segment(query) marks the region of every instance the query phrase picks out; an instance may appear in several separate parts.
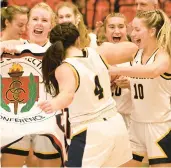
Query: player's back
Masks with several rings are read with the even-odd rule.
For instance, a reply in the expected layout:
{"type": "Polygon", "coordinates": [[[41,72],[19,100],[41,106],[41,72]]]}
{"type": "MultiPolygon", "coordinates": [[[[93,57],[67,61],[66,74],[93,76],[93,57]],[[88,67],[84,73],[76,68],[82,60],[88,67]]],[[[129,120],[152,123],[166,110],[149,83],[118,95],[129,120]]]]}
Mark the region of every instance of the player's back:
{"type": "Polygon", "coordinates": [[[86,49],[82,52],[84,56],[79,56],[72,58],[67,58],[65,61],[73,66],[77,74],[78,87],[74,97],[73,101],[69,107],[70,115],[70,121],[72,125],[77,124],[91,120],[99,116],[107,111],[115,107],[115,103],[111,95],[110,82],[110,80],[107,66],[103,60],[95,50],[91,48],[84,48],[86,49]]]}

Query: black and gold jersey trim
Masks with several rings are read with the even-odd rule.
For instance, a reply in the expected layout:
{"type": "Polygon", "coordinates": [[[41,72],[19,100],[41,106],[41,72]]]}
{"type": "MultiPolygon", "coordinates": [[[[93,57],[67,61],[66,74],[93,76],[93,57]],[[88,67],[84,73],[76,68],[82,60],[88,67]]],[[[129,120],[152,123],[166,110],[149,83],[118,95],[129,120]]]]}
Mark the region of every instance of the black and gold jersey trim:
{"type": "Polygon", "coordinates": [[[108,70],[109,68],[109,67],[106,60],[100,55],[99,56],[106,67],[108,70]]]}
{"type": "Polygon", "coordinates": [[[82,129],[71,136],[70,139],[72,139],[76,136],[84,132],[85,131],[87,131],[87,127],[86,126],[83,128],[82,129]]]}
{"type": "Polygon", "coordinates": [[[167,73],[162,74],[164,75],[160,75],[161,77],[167,80],[171,80],[171,74],[167,73]]]}
{"type": "MultiPolygon", "coordinates": [[[[49,41],[49,39],[41,46],[43,47],[47,46],[46,45],[49,41]]],[[[28,44],[30,44],[32,43],[28,40],[26,40],[27,42],[28,43],[24,42],[24,44],[30,43],[28,44]]]]}
{"type": "Polygon", "coordinates": [[[42,57],[43,57],[45,53],[33,53],[29,50],[28,49],[24,50],[20,53],[15,53],[14,55],[7,53],[3,53],[1,56],[1,57],[6,58],[20,58],[28,56],[37,58],[38,59],[42,59],[42,57]]]}
{"type": "Polygon", "coordinates": [[[155,159],[149,159],[149,163],[150,165],[159,164],[164,164],[171,163],[171,160],[168,158],[157,158],[155,159]]]}
{"type": "Polygon", "coordinates": [[[20,149],[7,148],[3,148],[2,150],[1,148],[1,153],[4,154],[12,154],[22,156],[28,156],[29,154],[29,150],[27,151],[20,149]]]}
{"type": "Polygon", "coordinates": [[[83,57],[88,57],[88,50],[86,48],[82,50],[83,54],[83,57]]]}
{"type": "MultiPolygon", "coordinates": [[[[152,54],[149,58],[144,65],[146,65],[152,57],[154,55],[155,55],[154,58],[155,61],[155,58],[159,49],[158,47],[152,54]]],[[[142,60],[142,56],[141,59],[141,63],[143,66],[142,60]]]]}
{"type": "Polygon", "coordinates": [[[18,139],[15,141],[7,145],[2,147],[1,149],[1,153],[8,154],[13,154],[23,156],[28,156],[29,154],[29,150],[13,148],[11,147],[10,146],[18,142],[23,139],[23,137],[19,139],[18,139]]]}
{"type": "Polygon", "coordinates": [[[73,65],[69,63],[64,61],[63,63],[65,63],[71,68],[74,73],[76,80],[76,91],[75,91],[76,93],[80,85],[80,78],[79,74],[77,70],[73,65]]]}
{"type": "Polygon", "coordinates": [[[137,56],[139,51],[140,51],[139,48],[133,58],[134,60],[137,56]]]}
{"type": "Polygon", "coordinates": [[[142,162],[142,161],[144,157],[145,156],[141,156],[137,154],[135,154],[133,152],[133,160],[135,160],[141,162],[142,162]]]}
{"type": "Polygon", "coordinates": [[[50,154],[46,154],[34,152],[34,155],[38,158],[47,160],[52,159],[60,158],[62,156],[58,153],[50,154]]]}
{"type": "Polygon", "coordinates": [[[162,155],[163,156],[156,156],[149,158],[149,161],[150,165],[157,164],[167,163],[171,163],[171,151],[170,149],[171,143],[170,139],[171,141],[171,129],[170,129],[164,133],[156,142],[156,146],[157,145],[159,150],[161,151],[162,155]]]}
{"type": "Polygon", "coordinates": [[[18,142],[24,138],[22,137],[10,143],[9,144],[2,147],[1,148],[1,149],[6,148],[7,148],[12,145],[18,142]]]}
{"type": "MultiPolygon", "coordinates": [[[[106,62],[105,58],[103,58],[100,54],[99,56],[106,67],[108,70],[109,68],[107,61],[106,62]]],[[[89,54],[88,55],[88,51],[85,47],[86,55],[87,58],[89,54]]]]}
{"type": "Polygon", "coordinates": [[[83,167],[84,163],[83,165],[83,158],[85,151],[87,136],[87,131],[85,131],[75,136],[71,139],[71,144],[68,151],[68,158],[69,158],[65,163],[65,167],[83,167]]]}
{"type": "MultiPolygon", "coordinates": [[[[51,142],[53,146],[57,151],[59,153],[56,154],[56,158],[61,158],[62,163],[61,167],[65,166],[64,165],[64,161],[63,150],[61,143],[54,135],[50,134],[44,134],[41,136],[44,136],[48,138],[49,138],[49,139],[51,142]]],[[[51,159],[53,158],[48,158],[51,159]]]]}
{"type": "Polygon", "coordinates": [[[88,52],[86,48],[84,49],[82,49],[82,51],[83,55],[78,56],[74,56],[74,57],[81,58],[87,58],[88,56],[88,52]]]}
{"type": "Polygon", "coordinates": [[[134,56],[132,61],[130,61],[130,66],[133,66],[133,62],[137,56],[139,51],[140,51],[139,48],[134,56]]]}

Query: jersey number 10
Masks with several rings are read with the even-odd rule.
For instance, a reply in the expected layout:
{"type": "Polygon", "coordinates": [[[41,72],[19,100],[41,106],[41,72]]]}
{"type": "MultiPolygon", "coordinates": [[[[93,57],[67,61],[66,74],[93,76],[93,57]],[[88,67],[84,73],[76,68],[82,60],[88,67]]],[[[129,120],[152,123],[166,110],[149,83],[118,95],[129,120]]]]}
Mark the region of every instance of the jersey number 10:
{"type": "Polygon", "coordinates": [[[134,98],[135,99],[143,99],[144,98],[143,85],[141,84],[136,85],[138,84],[134,84],[135,93],[134,98]]]}

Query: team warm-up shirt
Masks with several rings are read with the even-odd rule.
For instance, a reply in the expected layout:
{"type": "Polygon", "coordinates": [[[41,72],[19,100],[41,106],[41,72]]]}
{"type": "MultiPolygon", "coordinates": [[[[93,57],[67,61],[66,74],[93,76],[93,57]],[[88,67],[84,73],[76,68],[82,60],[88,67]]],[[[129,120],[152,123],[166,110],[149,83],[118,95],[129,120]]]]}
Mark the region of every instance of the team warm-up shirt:
{"type": "Polygon", "coordinates": [[[47,114],[40,109],[37,105],[39,100],[47,100],[52,99],[50,95],[46,93],[44,85],[42,82],[42,58],[47,48],[42,47],[35,44],[25,44],[16,47],[22,53],[14,55],[7,54],[3,54],[0,63],[1,71],[0,80],[1,84],[0,91],[1,100],[0,109],[0,119],[1,141],[1,146],[7,145],[26,135],[33,134],[46,134],[51,135],[53,139],[60,148],[64,150],[64,145],[63,138],[64,136],[62,131],[57,127],[56,118],[55,114],[60,113],[60,111],[55,113],[47,114]]]}
{"type": "MultiPolygon", "coordinates": [[[[131,78],[131,87],[132,99],[135,109],[135,111],[136,112],[132,113],[132,119],[139,122],[164,122],[170,120],[171,120],[171,107],[170,103],[171,91],[171,74],[165,73],[155,78],[131,78]]],[[[141,65],[142,63],[142,56],[143,50],[139,50],[132,64],[132,66],[141,65]]],[[[148,66],[148,64],[152,64],[155,60],[155,58],[157,51],[155,51],[146,63],[148,66]]]]}

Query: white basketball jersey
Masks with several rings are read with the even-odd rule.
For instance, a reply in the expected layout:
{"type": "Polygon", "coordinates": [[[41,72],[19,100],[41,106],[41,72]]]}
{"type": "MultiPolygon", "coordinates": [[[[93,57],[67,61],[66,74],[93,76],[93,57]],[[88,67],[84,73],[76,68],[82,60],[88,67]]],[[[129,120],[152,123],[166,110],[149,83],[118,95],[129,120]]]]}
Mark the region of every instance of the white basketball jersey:
{"type": "Polygon", "coordinates": [[[97,48],[98,44],[97,46],[97,38],[96,34],[92,33],[87,34],[89,35],[90,39],[90,43],[89,47],[94,48],[94,49],[97,48]]]}
{"type": "MultiPolygon", "coordinates": [[[[117,86],[113,92],[112,90],[112,93],[113,97],[116,102],[117,111],[122,114],[131,114],[133,109],[133,107],[131,97],[131,90],[127,88],[122,88],[121,90],[121,88],[117,86]]],[[[116,66],[121,67],[126,67],[130,66],[130,62],[126,62],[126,63],[119,64],[116,66]]]]}
{"type": "Polygon", "coordinates": [[[110,80],[107,67],[100,56],[97,53],[94,49],[90,48],[86,48],[83,52],[84,56],[79,56],[70,58],[66,58],[64,62],[66,62],[70,64],[76,70],[78,78],[79,84],[73,100],[70,106],[69,107],[69,117],[71,124],[71,126],[78,125],[79,125],[88,121],[94,119],[100,115],[101,114],[109,110],[110,109],[114,108],[115,104],[113,99],[111,95],[110,82],[110,80]]]}
{"type": "MultiPolygon", "coordinates": [[[[45,49],[45,52],[51,46],[51,44],[49,40],[43,46],[40,46],[45,49]]],[[[32,43],[29,42],[28,40],[24,40],[24,44],[32,44],[32,43]]],[[[33,44],[34,44],[34,43],[33,44]]]]}
{"type": "MultiPolygon", "coordinates": [[[[132,113],[132,119],[138,122],[164,122],[170,120],[171,120],[171,107],[170,103],[171,91],[171,74],[164,73],[164,74],[155,78],[131,78],[131,88],[132,100],[135,108],[135,112],[132,113]]],[[[143,50],[139,50],[132,64],[132,66],[141,65],[142,63],[142,56],[143,50]]],[[[149,59],[146,64],[152,64],[155,60],[155,58],[157,51],[149,58],[149,59]]]]}

